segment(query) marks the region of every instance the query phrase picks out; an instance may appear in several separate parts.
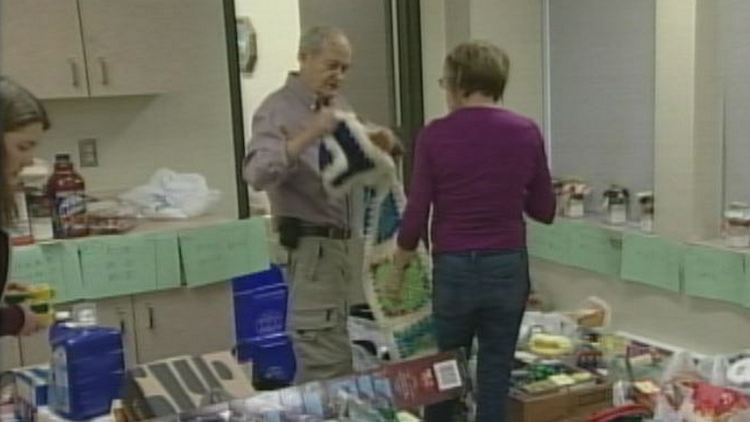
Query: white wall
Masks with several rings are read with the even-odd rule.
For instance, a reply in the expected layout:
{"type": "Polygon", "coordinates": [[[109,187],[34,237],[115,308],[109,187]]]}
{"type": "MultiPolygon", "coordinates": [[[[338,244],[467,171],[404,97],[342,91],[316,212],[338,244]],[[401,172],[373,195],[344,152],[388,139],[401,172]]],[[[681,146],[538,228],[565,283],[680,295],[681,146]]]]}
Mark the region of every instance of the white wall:
{"type": "Polygon", "coordinates": [[[505,49],[511,59],[511,69],[504,102],[506,107],[532,118],[541,126],[543,122],[543,53],[542,0],[471,0],[471,25],[470,30],[471,38],[490,41],[505,49]]]}
{"type": "Polygon", "coordinates": [[[426,122],[446,114],[447,109],[444,94],[437,83],[442,75],[443,62],[446,51],[446,8],[443,1],[427,0],[421,0],[420,6],[421,16],[422,61],[423,65],[423,83],[424,117],[426,122]]]}
{"type": "Polygon", "coordinates": [[[458,43],[472,39],[479,39],[493,42],[507,51],[511,61],[511,71],[505,95],[504,106],[534,119],[541,127],[543,123],[543,97],[542,0],[422,0],[421,7],[423,52],[425,117],[426,121],[444,114],[446,110],[443,93],[437,85],[437,79],[441,76],[443,59],[446,53],[458,43]]]}
{"type": "MultiPolygon", "coordinates": [[[[282,86],[289,71],[298,69],[297,52],[300,33],[299,0],[235,0],[236,16],[249,16],[257,32],[258,59],[254,73],[250,75],[242,74],[242,92],[246,139],[249,141],[252,116],[265,97],[282,86]]],[[[254,192],[250,188],[250,202],[253,207],[268,208],[268,200],[264,193],[254,192]]]]}
{"type": "Polygon", "coordinates": [[[249,134],[251,116],[265,97],[282,86],[289,71],[297,69],[297,51],[300,33],[300,28],[298,0],[280,0],[268,1],[246,0],[235,0],[236,13],[238,17],[246,16],[250,18],[256,30],[258,45],[258,59],[254,73],[250,75],[242,74],[242,83],[243,107],[246,118],[245,131],[249,134]]]}

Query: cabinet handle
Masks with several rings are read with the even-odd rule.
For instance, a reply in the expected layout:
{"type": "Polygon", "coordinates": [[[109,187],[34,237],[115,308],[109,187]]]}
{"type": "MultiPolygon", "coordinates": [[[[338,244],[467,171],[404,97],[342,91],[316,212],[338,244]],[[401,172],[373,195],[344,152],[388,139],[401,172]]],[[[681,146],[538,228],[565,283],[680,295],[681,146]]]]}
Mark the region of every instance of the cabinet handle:
{"type": "Polygon", "coordinates": [[[76,62],[73,58],[69,58],[69,62],[72,78],[72,84],[75,88],[79,88],[81,84],[80,81],[80,76],[77,63],[76,62]]]}
{"type": "Polygon", "coordinates": [[[154,311],[152,306],[149,306],[148,309],[148,315],[149,329],[153,330],[155,328],[155,324],[154,311]]]}
{"type": "Polygon", "coordinates": [[[120,329],[122,334],[125,335],[126,331],[126,326],[125,321],[121,319],[120,322],[120,329]]]}
{"type": "Polygon", "coordinates": [[[100,57],[98,60],[100,65],[102,81],[102,84],[106,86],[109,85],[110,81],[108,67],[107,63],[105,59],[100,57]]]}

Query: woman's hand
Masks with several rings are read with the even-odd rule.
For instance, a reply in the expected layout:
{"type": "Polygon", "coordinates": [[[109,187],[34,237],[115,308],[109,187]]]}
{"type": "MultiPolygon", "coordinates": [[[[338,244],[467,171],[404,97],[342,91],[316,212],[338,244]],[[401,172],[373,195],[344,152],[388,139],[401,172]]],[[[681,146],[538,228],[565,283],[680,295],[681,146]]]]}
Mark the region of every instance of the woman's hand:
{"type": "Polygon", "coordinates": [[[29,336],[34,334],[47,328],[47,324],[43,318],[33,312],[26,306],[21,306],[24,314],[24,323],[19,334],[19,335],[24,336],[29,336]]]}
{"type": "Polygon", "coordinates": [[[415,251],[408,251],[403,249],[399,247],[394,254],[393,259],[393,263],[395,268],[403,272],[406,267],[410,264],[415,255],[415,251]]]}
{"type": "Polygon", "coordinates": [[[384,291],[385,297],[392,303],[400,303],[402,299],[402,294],[404,279],[404,273],[414,256],[414,251],[408,251],[398,248],[394,254],[393,259],[393,267],[388,280],[386,283],[384,291]]]}
{"type": "Polygon", "coordinates": [[[9,282],[6,287],[7,290],[12,290],[18,292],[28,292],[28,287],[22,284],[11,282],[9,282]]]}
{"type": "Polygon", "coordinates": [[[402,301],[403,279],[403,269],[399,269],[395,267],[393,267],[388,279],[385,284],[384,289],[384,297],[389,303],[394,304],[398,304],[402,301]]]}

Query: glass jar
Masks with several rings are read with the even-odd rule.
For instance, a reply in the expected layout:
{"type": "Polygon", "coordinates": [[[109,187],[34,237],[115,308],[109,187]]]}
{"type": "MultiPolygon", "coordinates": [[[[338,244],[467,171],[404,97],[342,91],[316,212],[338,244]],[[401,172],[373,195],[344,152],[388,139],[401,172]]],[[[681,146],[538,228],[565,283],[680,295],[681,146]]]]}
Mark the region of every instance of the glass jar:
{"type": "Polygon", "coordinates": [[[654,210],[654,196],[652,191],[638,193],[638,201],[640,209],[640,213],[639,222],[641,231],[648,233],[653,232],[654,210]]]}
{"type": "Polygon", "coordinates": [[[585,214],[585,199],[590,193],[590,188],[579,179],[571,179],[563,183],[563,192],[565,199],[564,216],[571,218],[582,218],[585,214]]]}
{"type": "Polygon", "coordinates": [[[724,214],[724,224],[725,240],[728,246],[736,248],[745,248],[750,246],[750,208],[746,203],[738,202],[732,202],[724,214]]]}
{"type": "Polygon", "coordinates": [[[603,206],[607,223],[615,225],[622,225],[627,223],[629,208],[629,191],[625,188],[615,185],[613,185],[603,193],[604,201],[603,206]]]}

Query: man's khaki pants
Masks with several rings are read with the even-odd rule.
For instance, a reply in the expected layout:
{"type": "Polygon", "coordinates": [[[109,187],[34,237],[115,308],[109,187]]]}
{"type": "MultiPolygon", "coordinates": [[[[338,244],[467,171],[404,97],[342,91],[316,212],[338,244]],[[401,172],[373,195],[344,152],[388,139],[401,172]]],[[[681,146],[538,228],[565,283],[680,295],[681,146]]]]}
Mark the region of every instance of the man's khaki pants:
{"type": "Polygon", "coordinates": [[[352,353],[347,330],[348,304],[353,278],[352,263],[347,241],[313,237],[300,238],[299,246],[290,255],[289,269],[290,301],[290,326],[293,336],[298,365],[297,383],[334,378],[352,373],[352,353]]]}

